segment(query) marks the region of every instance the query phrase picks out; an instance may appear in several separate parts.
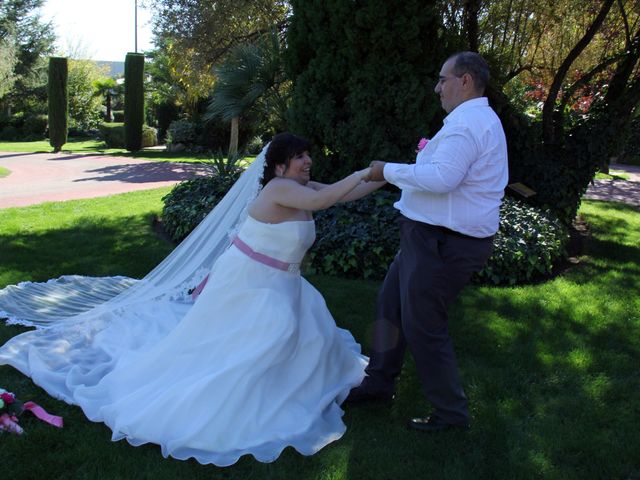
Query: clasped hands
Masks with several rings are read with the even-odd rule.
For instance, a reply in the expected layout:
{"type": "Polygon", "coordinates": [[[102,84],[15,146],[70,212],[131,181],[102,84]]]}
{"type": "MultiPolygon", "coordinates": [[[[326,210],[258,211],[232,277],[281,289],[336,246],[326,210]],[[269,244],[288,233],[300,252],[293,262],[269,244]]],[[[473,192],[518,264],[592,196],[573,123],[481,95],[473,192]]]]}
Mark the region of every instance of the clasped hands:
{"type": "Polygon", "coordinates": [[[367,169],[365,169],[365,174],[362,178],[365,182],[378,181],[384,181],[383,169],[386,162],[382,161],[372,161],[367,169]]]}

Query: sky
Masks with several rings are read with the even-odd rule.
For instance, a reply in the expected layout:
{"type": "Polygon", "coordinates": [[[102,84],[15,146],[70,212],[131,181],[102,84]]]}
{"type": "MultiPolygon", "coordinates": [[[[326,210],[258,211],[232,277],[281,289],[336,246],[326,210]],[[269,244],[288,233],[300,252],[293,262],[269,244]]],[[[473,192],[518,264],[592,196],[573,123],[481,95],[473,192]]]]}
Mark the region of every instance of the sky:
{"type": "MultiPolygon", "coordinates": [[[[135,0],[46,0],[40,12],[43,20],[54,23],[57,40],[57,54],[78,58],[100,61],[124,61],[126,53],[135,51],[135,0]]],[[[138,26],[137,51],[141,52],[152,49],[151,18],[150,12],[141,6],[142,0],[138,0],[137,13],[138,26]]]]}

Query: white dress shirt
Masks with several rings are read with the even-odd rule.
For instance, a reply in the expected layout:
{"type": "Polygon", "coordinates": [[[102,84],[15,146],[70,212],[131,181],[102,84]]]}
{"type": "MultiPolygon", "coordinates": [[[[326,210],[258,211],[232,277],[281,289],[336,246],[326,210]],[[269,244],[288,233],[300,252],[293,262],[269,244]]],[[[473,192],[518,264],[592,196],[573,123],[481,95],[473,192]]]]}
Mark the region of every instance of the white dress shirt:
{"type": "Polygon", "coordinates": [[[495,234],[499,226],[499,210],[508,178],[507,146],[504,132],[499,118],[489,105],[486,96],[466,101],[456,107],[444,120],[444,125],[422,150],[417,155],[415,164],[386,163],[384,170],[384,179],[402,189],[401,199],[393,205],[405,216],[416,221],[442,226],[470,236],[482,238],[495,234]]]}

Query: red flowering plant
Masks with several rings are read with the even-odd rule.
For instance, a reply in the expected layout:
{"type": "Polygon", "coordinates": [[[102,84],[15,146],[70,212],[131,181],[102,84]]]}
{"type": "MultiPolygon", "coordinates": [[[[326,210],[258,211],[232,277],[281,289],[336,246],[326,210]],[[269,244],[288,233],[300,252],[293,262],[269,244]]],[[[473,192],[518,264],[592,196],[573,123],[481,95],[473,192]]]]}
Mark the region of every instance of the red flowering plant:
{"type": "Polygon", "coordinates": [[[18,417],[24,410],[24,404],[16,399],[15,395],[12,393],[0,388],[0,433],[7,432],[20,435],[24,433],[23,429],[18,424],[18,417]]]}

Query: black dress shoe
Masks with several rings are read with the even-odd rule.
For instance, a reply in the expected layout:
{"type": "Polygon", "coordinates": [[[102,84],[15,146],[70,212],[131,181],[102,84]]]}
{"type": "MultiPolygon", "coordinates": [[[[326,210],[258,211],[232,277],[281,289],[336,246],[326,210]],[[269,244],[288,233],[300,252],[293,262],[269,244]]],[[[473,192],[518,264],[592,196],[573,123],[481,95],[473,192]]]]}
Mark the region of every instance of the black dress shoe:
{"type": "Polygon", "coordinates": [[[361,386],[352,389],[343,403],[345,405],[351,405],[374,404],[374,403],[381,404],[390,404],[393,400],[394,396],[393,394],[378,392],[373,392],[361,386]]]}
{"type": "Polygon", "coordinates": [[[457,424],[447,423],[433,416],[429,416],[424,418],[413,418],[409,420],[407,426],[411,429],[423,432],[431,433],[454,429],[468,430],[470,427],[469,423],[457,424]]]}

